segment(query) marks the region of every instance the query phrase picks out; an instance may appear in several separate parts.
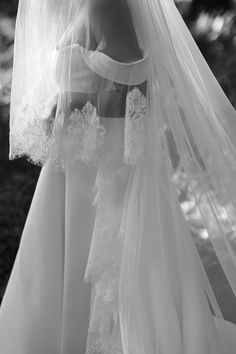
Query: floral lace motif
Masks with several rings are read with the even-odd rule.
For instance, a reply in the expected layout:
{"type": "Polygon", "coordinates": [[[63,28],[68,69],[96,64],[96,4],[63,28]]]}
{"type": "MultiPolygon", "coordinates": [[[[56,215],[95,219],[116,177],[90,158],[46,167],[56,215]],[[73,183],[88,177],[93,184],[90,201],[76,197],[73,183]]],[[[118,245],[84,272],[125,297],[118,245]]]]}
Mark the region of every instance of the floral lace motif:
{"type": "Polygon", "coordinates": [[[94,106],[88,101],[84,107],[80,110],[76,109],[70,114],[67,126],[62,128],[55,123],[54,131],[51,138],[48,156],[47,159],[58,168],[64,169],[68,163],[80,160],[91,166],[98,166],[101,159],[106,149],[105,145],[107,132],[105,128],[100,123],[100,122],[96,107],[94,106]]]}
{"type": "Polygon", "coordinates": [[[56,96],[54,96],[47,101],[38,99],[36,93],[32,91],[32,94],[27,94],[21,105],[15,113],[16,119],[18,120],[17,129],[15,128],[14,124],[10,131],[10,144],[11,150],[10,155],[10,159],[17,158],[23,156],[27,156],[30,161],[35,164],[41,165],[45,162],[48,152],[50,140],[54,122],[53,118],[46,119],[49,115],[49,109],[56,104],[56,96]]]}
{"type": "Polygon", "coordinates": [[[101,123],[96,107],[88,101],[84,107],[80,110],[76,108],[68,117],[64,111],[57,112],[56,118],[49,114],[52,107],[56,105],[56,96],[46,102],[39,102],[33,97],[28,97],[24,100],[16,113],[17,125],[17,130],[13,126],[10,133],[11,147],[10,159],[22,156],[27,156],[30,161],[41,166],[47,161],[58,169],[64,169],[68,163],[81,160],[92,166],[98,167],[103,160],[108,158],[108,153],[112,154],[122,153],[124,162],[128,164],[134,165],[144,150],[144,144],[145,140],[144,135],[145,118],[147,115],[147,109],[146,98],[137,87],[127,93],[125,127],[123,133],[118,132],[115,138],[119,144],[115,146],[109,137],[109,133],[101,123]],[[115,149],[111,151],[111,144],[115,149]],[[63,120],[68,119],[66,123],[63,120]]]}
{"type": "Polygon", "coordinates": [[[123,244],[124,226],[122,223],[124,207],[124,200],[126,188],[130,170],[130,165],[126,164],[123,159],[123,155],[120,150],[112,159],[107,159],[105,164],[101,165],[98,170],[94,188],[97,193],[95,199],[97,206],[97,211],[91,245],[84,280],[92,282],[92,296],[90,318],[87,340],[86,354],[123,354],[119,322],[118,293],[121,261],[123,249],[123,244]]]}
{"type": "Polygon", "coordinates": [[[87,266],[84,279],[87,282],[92,281],[92,296],[90,318],[87,340],[86,354],[123,354],[119,322],[118,294],[120,270],[123,245],[123,232],[121,226],[121,222],[126,182],[117,175],[116,183],[109,183],[107,180],[107,186],[102,194],[101,192],[97,201],[97,212],[92,240],[87,266]]]}
{"type": "Polygon", "coordinates": [[[108,272],[104,272],[100,280],[93,285],[92,294],[92,304],[89,328],[88,332],[86,354],[123,354],[122,346],[119,323],[118,304],[119,269],[119,267],[113,266],[108,272]]]}
{"type": "Polygon", "coordinates": [[[145,147],[145,121],[148,112],[147,107],[147,99],[136,86],[134,89],[130,91],[127,95],[126,108],[126,116],[125,135],[124,158],[125,162],[134,165],[137,161],[140,156],[143,152],[145,147]]]}

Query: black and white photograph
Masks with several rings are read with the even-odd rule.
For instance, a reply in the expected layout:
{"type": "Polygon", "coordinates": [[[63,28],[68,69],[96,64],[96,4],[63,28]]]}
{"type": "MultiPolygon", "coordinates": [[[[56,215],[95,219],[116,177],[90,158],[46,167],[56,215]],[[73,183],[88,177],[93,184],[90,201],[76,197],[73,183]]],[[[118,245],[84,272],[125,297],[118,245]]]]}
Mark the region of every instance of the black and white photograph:
{"type": "Polygon", "coordinates": [[[0,354],[236,354],[236,0],[0,0],[0,354]]]}

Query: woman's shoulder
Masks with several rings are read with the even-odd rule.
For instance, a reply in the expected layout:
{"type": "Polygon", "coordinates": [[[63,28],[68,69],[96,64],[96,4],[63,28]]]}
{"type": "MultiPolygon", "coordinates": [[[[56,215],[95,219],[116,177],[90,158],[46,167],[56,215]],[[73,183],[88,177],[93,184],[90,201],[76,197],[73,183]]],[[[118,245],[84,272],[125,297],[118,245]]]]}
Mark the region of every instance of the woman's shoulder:
{"type": "Polygon", "coordinates": [[[142,53],[139,47],[138,42],[132,20],[126,0],[89,0],[90,4],[90,15],[91,27],[93,30],[94,36],[99,44],[102,40],[105,45],[103,51],[109,56],[118,61],[131,61],[135,59],[142,59],[142,53]]]}

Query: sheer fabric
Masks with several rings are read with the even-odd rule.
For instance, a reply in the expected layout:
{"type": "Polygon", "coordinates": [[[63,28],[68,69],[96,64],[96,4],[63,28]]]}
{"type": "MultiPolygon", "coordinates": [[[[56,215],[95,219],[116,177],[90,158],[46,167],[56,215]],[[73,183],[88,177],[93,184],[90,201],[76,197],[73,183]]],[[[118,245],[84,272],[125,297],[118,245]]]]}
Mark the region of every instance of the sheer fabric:
{"type": "MultiPolygon", "coordinates": [[[[38,211],[32,206],[25,229],[22,242],[0,315],[0,349],[2,344],[4,354],[14,354],[19,346],[24,354],[48,352],[58,354],[82,353],[91,354],[152,354],[156,353],[203,354],[234,354],[236,330],[234,325],[224,320],[213,291],[186,224],[177,198],[178,172],[186,178],[198,205],[210,237],[232,289],[236,294],[235,219],[235,112],[210,71],[183,22],[172,0],[20,0],[17,20],[10,130],[10,159],[26,155],[30,161],[43,166],[40,186],[42,191],[47,184],[53,189],[53,180],[64,178],[58,189],[62,199],[49,207],[44,197],[38,211]],[[40,248],[47,242],[38,228],[34,239],[30,240],[31,226],[37,220],[48,226],[47,235],[53,218],[57,219],[57,211],[63,214],[64,225],[57,221],[58,233],[64,241],[59,245],[61,273],[57,274],[58,283],[47,290],[49,279],[40,264],[40,256],[35,264],[35,274],[27,272],[27,267],[19,265],[32,261],[31,255],[37,243],[40,248]],[[39,341],[27,343],[28,333],[18,331],[24,313],[28,313],[26,323],[34,325],[34,314],[23,301],[28,292],[21,291],[25,276],[34,279],[33,286],[39,279],[41,288],[38,293],[30,292],[31,301],[38,304],[37,311],[46,314],[51,302],[43,296],[48,290],[53,298],[59,289],[58,309],[62,309],[58,319],[53,313],[51,326],[56,328],[53,339],[48,338],[42,347],[45,331],[41,333],[39,341]],[[84,270],[84,285],[92,284],[87,337],[84,328],[81,301],[76,313],[72,313],[79,297],[83,298],[82,282],[76,283],[77,269],[84,270]],[[88,192],[96,211],[89,208],[87,216],[76,221],[76,205],[83,216],[83,198],[72,190],[88,192]],[[214,224],[210,223],[198,199],[199,188],[205,196],[214,224]],[[13,333],[21,333],[15,343],[8,343],[8,336],[2,325],[6,320],[13,333]],[[178,156],[177,170],[171,160],[169,135],[172,139],[178,156]],[[81,260],[87,254],[87,263],[80,268],[76,258],[76,249],[81,260]],[[228,228],[222,222],[219,206],[224,207],[228,228]],[[90,250],[84,247],[84,237],[91,234],[90,250]],[[13,305],[19,290],[20,294],[19,311],[13,305]],[[81,325],[83,337],[76,338],[76,331],[81,325]],[[94,181],[87,187],[86,175],[94,181]],[[55,215],[51,215],[50,209],[55,210],[55,215]],[[14,313],[18,318],[14,324],[14,313]]],[[[53,245],[50,245],[52,260],[46,264],[54,270],[53,245]]],[[[37,320],[42,327],[47,315],[37,320]]]]}
{"type": "Polygon", "coordinates": [[[87,160],[91,159],[90,163],[95,165],[99,154],[98,146],[102,148],[107,132],[111,127],[110,118],[123,118],[127,115],[127,124],[123,127],[124,145],[124,160],[135,162],[136,156],[130,156],[132,150],[135,155],[139,153],[133,150],[141,148],[142,140],[140,144],[135,140],[141,137],[140,130],[144,124],[140,122],[147,113],[143,111],[134,117],[130,114],[132,102],[140,101],[139,109],[143,109],[146,92],[146,86],[148,63],[148,57],[139,47],[126,2],[121,0],[115,5],[106,1],[89,1],[64,4],[66,9],[60,4],[55,3],[53,9],[59,11],[58,18],[51,18],[56,14],[49,12],[48,4],[40,3],[29,5],[27,1],[21,1],[19,11],[24,13],[18,19],[18,39],[16,36],[16,57],[21,57],[25,67],[18,70],[16,61],[15,69],[16,73],[13,82],[11,128],[10,136],[11,140],[10,158],[25,155],[33,162],[42,165],[48,158],[56,166],[63,169],[67,163],[78,159],[87,160]],[[35,36],[20,27],[35,20],[40,28],[36,27],[35,36]],[[28,51],[24,54],[22,44],[29,41],[33,42],[28,51]],[[32,61],[43,56],[43,61],[35,68],[32,61]],[[40,30],[50,25],[51,40],[46,38],[48,32],[40,30]],[[40,40],[50,48],[38,48],[40,36],[45,37],[40,40]],[[65,32],[57,34],[59,24],[54,21],[58,21],[65,32]],[[20,92],[18,82],[26,94],[23,98],[20,92]],[[27,22],[27,14],[33,18],[27,22]],[[126,32],[126,41],[122,38],[126,32]],[[136,134],[131,127],[137,130],[136,134]],[[40,17],[36,18],[39,11],[40,17]],[[41,56],[36,53],[40,51],[41,56]]]}

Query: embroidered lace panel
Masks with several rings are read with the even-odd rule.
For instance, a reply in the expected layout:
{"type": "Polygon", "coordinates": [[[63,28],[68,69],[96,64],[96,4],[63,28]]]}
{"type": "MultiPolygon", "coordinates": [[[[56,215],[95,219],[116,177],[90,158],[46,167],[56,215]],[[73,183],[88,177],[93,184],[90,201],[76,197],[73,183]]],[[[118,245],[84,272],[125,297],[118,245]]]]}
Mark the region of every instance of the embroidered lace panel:
{"type": "MultiPolygon", "coordinates": [[[[52,104],[54,99],[49,102],[36,105],[32,96],[32,100],[27,99],[27,104],[23,102],[17,113],[21,123],[16,130],[12,127],[10,136],[11,144],[11,151],[10,158],[13,159],[18,157],[25,156],[32,162],[39,165],[43,165],[47,161],[58,169],[64,169],[66,165],[77,160],[81,160],[92,166],[98,167],[103,160],[108,158],[107,154],[111,151],[111,146],[110,132],[101,124],[97,108],[88,101],[81,110],[76,109],[69,115],[67,124],[60,124],[65,120],[66,112],[59,112],[55,121],[52,117],[48,117],[48,108],[52,104]],[[32,105],[28,103],[32,101],[32,105]]],[[[119,140],[119,150],[123,148],[123,159],[125,163],[134,165],[143,152],[145,140],[144,136],[145,118],[147,115],[147,105],[146,98],[137,87],[127,93],[125,124],[122,133],[121,129],[117,131],[116,142],[119,140]]],[[[112,153],[116,152],[118,145],[112,144],[115,148],[112,153]]],[[[112,118],[113,121],[119,118],[112,118]]]]}
{"type": "Polygon", "coordinates": [[[144,130],[145,126],[145,119],[147,116],[147,102],[146,98],[137,87],[136,87],[127,94],[126,111],[125,139],[124,154],[124,158],[125,162],[134,165],[137,161],[139,157],[142,153],[145,147],[145,134],[144,130]]]}
{"type": "Polygon", "coordinates": [[[114,173],[114,163],[110,166],[113,170],[114,174],[112,180],[107,173],[109,169],[109,164],[106,165],[106,172],[103,174],[103,168],[98,170],[95,185],[97,210],[94,229],[92,239],[84,280],[85,282],[92,281],[92,294],[89,326],[87,340],[86,354],[123,354],[119,322],[119,314],[118,299],[120,270],[123,247],[123,235],[124,230],[122,222],[122,218],[124,207],[124,199],[127,182],[131,166],[122,161],[120,164],[117,159],[117,168],[114,173]]]}
{"type": "MultiPolygon", "coordinates": [[[[130,171],[131,165],[135,164],[142,153],[144,148],[144,119],[147,113],[146,100],[139,90],[135,87],[127,96],[127,111],[125,123],[124,151],[117,149],[105,163],[101,164],[98,170],[94,189],[97,192],[93,203],[97,204],[97,211],[91,245],[86,269],[84,279],[85,282],[92,281],[92,293],[90,319],[87,340],[86,354],[123,354],[122,344],[119,321],[119,308],[118,301],[120,271],[123,249],[123,245],[125,225],[125,193],[130,171]]],[[[111,136],[113,142],[115,137],[111,136]]]]}

